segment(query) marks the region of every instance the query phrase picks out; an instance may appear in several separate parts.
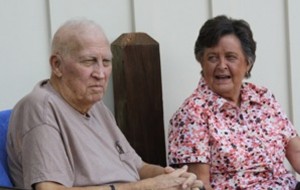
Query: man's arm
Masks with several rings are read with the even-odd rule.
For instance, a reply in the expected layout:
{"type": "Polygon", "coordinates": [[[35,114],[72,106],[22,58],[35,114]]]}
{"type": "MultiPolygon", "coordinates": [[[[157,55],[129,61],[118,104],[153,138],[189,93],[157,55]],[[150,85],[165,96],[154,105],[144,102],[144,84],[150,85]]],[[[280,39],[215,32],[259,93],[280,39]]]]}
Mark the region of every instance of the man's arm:
{"type": "Polygon", "coordinates": [[[139,175],[141,179],[151,178],[162,174],[165,174],[165,169],[162,167],[157,165],[149,164],[144,162],[142,167],[140,168],[138,172],[139,172],[139,175]]]}
{"type": "Polygon", "coordinates": [[[139,171],[139,176],[140,174],[141,179],[145,179],[150,178],[164,174],[167,174],[176,173],[179,171],[181,171],[181,173],[178,177],[184,178],[185,180],[180,187],[184,189],[190,187],[202,187],[203,185],[202,181],[198,180],[196,180],[196,175],[193,173],[191,173],[187,172],[188,167],[186,165],[176,171],[174,168],[170,167],[163,168],[163,167],[156,165],[145,163],[144,163],[142,167],[139,171]]]}
{"type": "MultiPolygon", "coordinates": [[[[37,183],[35,186],[35,190],[110,190],[114,189],[108,184],[108,185],[95,186],[79,187],[66,187],[60,184],[53,182],[40,182],[42,183],[37,183]]],[[[131,183],[113,184],[112,184],[116,190],[139,190],[143,188],[142,180],[141,182],[131,183]]]]}
{"type": "Polygon", "coordinates": [[[34,189],[37,190],[67,190],[65,189],[72,190],[111,190],[111,187],[109,185],[103,186],[98,186],[82,187],[76,187],[68,188],[60,184],[53,182],[41,182],[36,184],[34,189]]]}
{"type": "MultiPolygon", "coordinates": [[[[143,190],[143,189],[147,190],[151,189],[160,190],[178,190],[185,189],[189,190],[195,188],[202,187],[202,182],[197,180],[196,179],[196,175],[187,172],[187,168],[186,166],[176,170],[169,167],[163,168],[159,166],[149,164],[145,164],[140,170],[144,178],[147,178],[136,182],[127,183],[123,183],[113,184],[116,190],[143,190]],[[149,171],[149,174],[146,172],[149,171]],[[153,176],[158,175],[155,177],[153,176]]],[[[43,182],[35,184],[35,190],[113,190],[109,185],[98,186],[80,187],[74,187],[68,188],[60,184],[53,182],[43,182]]]]}

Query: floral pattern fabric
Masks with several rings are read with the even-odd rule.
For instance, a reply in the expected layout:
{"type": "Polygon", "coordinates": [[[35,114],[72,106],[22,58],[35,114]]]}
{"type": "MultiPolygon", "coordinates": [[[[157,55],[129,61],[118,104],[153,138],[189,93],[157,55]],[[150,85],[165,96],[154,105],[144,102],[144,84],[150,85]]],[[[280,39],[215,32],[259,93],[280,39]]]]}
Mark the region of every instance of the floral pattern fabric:
{"type": "Polygon", "coordinates": [[[201,163],[208,163],[210,167],[211,186],[216,190],[231,189],[237,189],[262,190],[266,189],[279,190],[287,190],[294,189],[297,182],[294,176],[288,172],[284,165],[285,153],[286,146],[290,139],[297,136],[297,132],[283,111],[271,92],[265,88],[257,86],[251,83],[243,83],[241,90],[241,105],[238,107],[210,90],[202,77],[197,88],[191,96],[185,100],[183,104],[177,111],[170,120],[169,137],[169,150],[168,155],[170,164],[201,163]]]}

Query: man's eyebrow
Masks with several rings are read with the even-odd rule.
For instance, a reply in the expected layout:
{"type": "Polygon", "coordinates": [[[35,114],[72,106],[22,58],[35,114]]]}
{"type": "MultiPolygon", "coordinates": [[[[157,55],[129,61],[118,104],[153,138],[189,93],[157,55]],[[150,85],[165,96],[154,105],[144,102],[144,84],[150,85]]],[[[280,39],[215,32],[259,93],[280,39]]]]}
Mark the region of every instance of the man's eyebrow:
{"type": "Polygon", "coordinates": [[[82,59],[91,58],[97,58],[97,56],[90,54],[86,55],[84,55],[78,56],[78,59],[82,59]]]}

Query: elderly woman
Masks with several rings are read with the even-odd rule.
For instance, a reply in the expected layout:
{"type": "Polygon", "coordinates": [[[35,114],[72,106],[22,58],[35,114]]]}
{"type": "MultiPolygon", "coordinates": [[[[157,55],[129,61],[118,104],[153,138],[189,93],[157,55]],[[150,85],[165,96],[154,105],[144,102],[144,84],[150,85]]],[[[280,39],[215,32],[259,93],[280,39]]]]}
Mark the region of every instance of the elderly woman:
{"type": "Polygon", "coordinates": [[[300,173],[300,139],[295,129],[272,94],[268,89],[251,83],[243,82],[243,78],[249,78],[255,59],[256,42],[255,42],[249,25],[246,21],[232,19],[225,16],[218,16],[207,21],[201,29],[195,45],[195,56],[202,69],[202,77],[195,91],[184,102],[170,120],[169,139],[169,162],[173,165],[189,164],[189,171],[194,172],[205,184],[206,189],[251,189],[255,190],[270,189],[290,190],[295,189],[297,182],[294,176],[284,167],[284,159],[287,158],[296,172],[300,173]]]}

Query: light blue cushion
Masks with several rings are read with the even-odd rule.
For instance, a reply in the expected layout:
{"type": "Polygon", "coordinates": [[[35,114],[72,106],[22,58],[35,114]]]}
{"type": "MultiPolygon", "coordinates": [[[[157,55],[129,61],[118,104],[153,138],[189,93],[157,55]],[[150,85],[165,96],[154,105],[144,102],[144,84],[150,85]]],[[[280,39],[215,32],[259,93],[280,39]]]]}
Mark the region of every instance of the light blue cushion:
{"type": "Polygon", "coordinates": [[[7,186],[12,187],[12,184],[9,177],[8,170],[7,160],[6,143],[6,138],[8,125],[11,112],[11,110],[3,110],[5,111],[0,111],[0,185],[3,186],[7,186]]]}

